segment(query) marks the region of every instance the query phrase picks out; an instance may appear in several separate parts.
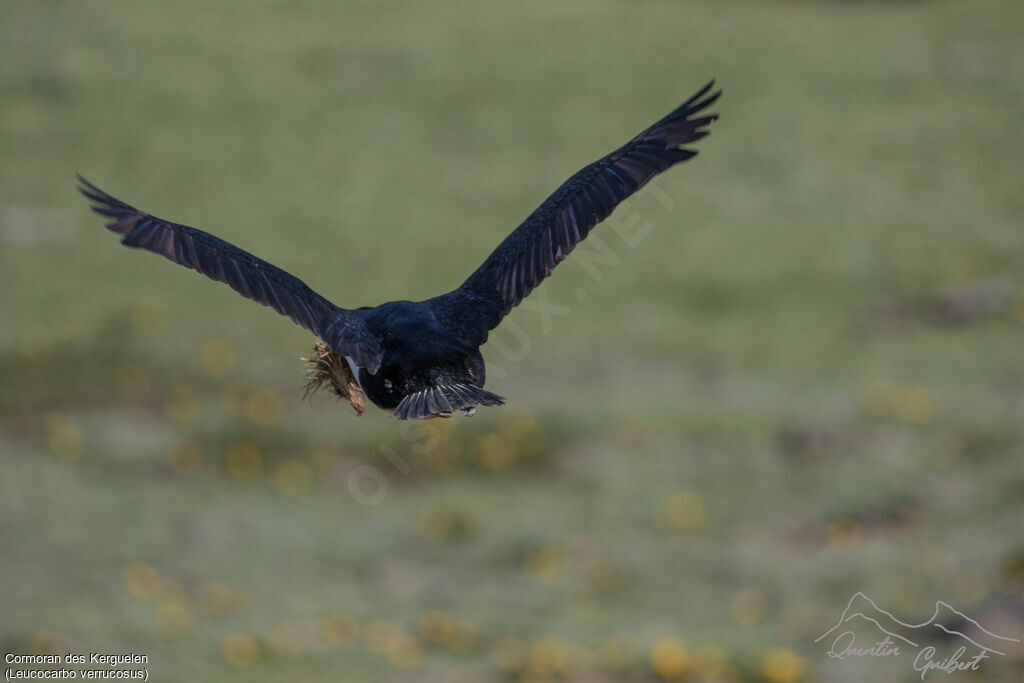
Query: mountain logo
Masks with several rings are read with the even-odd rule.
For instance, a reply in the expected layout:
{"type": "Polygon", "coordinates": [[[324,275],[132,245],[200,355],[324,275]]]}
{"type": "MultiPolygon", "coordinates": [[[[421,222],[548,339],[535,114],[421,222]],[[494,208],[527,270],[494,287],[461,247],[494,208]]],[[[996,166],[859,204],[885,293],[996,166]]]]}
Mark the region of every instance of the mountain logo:
{"type": "Polygon", "coordinates": [[[932,671],[950,674],[963,671],[978,671],[983,661],[992,657],[1005,655],[1018,639],[997,634],[985,628],[975,620],[943,601],[936,601],[933,615],[925,621],[917,624],[904,622],[880,607],[866,594],[857,591],[850,599],[838,622],[814,641],[829,643],[828,656],[839,659],[854,657],[899,657],[913,653],[913,669],[920,673],[922,680],[932,671]],[[867,646],[861,645],[866,637],[871,644],[867,646]]]}

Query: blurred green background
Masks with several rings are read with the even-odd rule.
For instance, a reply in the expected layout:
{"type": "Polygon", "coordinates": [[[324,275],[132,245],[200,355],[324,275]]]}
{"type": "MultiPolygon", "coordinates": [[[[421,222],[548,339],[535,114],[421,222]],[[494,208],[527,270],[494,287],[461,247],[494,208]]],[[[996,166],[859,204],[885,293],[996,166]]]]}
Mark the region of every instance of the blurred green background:
{"type": "MultiPolygon", "coordinates": [[[[906,659],[831,660],[815,638],[835,622],[855,590],[907,621],[924,621],[944,599],[995,631],[1021,638],[1024,631],[1024,365],[1024,191],[1024,5],[1017,0],[641,2],[622,0],[502,3],[18,1],[0,3],[0,548],[0,648],[6,652],[145,652],[153,681],[765,681],[920,680],[906,659]],[[676,106],[712,76],[726,90],[700,157],[663,175],[595,232],[618,260],[594,273],[570,257],[541,292],[565,312],[549,320],[521,307],[486,345],[490,389],[510,398],[508,406],[467,418],[403,425],[374,409],[361,418],[325,394],[303,402],[301,360],[314,344],[308,332],[192,272],[118,245],[73,190],[74,172],[156,215],[204,228],[287,269],[344,307],[430,297],[457,286],[557,184],[676,106]],[[631,248],[615,229],[644,231],[631,248]]],[[[1020,647],[955,680],[1020,681],[1024,665],[1020,647]]]]}

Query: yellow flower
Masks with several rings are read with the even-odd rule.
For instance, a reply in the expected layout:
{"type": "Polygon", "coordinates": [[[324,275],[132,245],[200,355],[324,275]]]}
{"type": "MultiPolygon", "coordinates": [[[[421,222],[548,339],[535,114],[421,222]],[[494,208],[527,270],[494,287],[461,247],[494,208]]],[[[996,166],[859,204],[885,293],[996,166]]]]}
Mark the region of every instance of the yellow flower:
{"type": "Polygon", "coordinates": [[[560,550],[550,547],[544,547],[527,553],[524,558],[523,563],[524,570],[545,582],[552,582],[558,579],[562,571],[564,563],[564,554],[560,550]]]}
{"type": "Polygon", "coordinates": [[[53,452],[63,458],[71,460],[76,459],[80,456],[84,438],[80,429],[71,419],[63,416],[54,416],[47,419],[46,428],[48,445],[53,452]]]}
{"type": "Polygon", "coordinates": [[[801,678],[804,668],[804,660],[789,649],[779,648],[769,651],[762,661],[762,674],[770,681],[774,683],[794,683],[801,678]]]}
{"type": "Polygon", "coordinates": [[[367,626],[366,633],[366,646],[373,652],[380,654],[386,654],[390,641],[399,635],[399,631],[397,627],[390,622],[383,620],[374,620],[367,626]]]}
{"type": "Polygon", "coordinates": [[[124,570],[123,579],[126,588],[137,598],[154,597],[160,588],[160,579],[156,571],[150,565],[136,562],[128,565],[124,570]]]}
{"type": "Polygon", "coordinates": [[[697,494],[685,491],[676,495],[669,501],[666,511],[669,521],[680,530],[688,531],[701,526],[705,520],[705,511],[703,503],[697,494]]]}
{"type": "Polygon", "coordinates": [[[387,644],[386,650],[388,658],[395,667],[403,669],[411,669],[417,667],[422,659],[422,648],[417,640],[405,634],[398,633],[389,640],[387,644]]]}
{"type": "Polygon", "coordinates": [[[439,610],[430,610],[420,615],[416,624],[417,635],[425,642],[435,644],[443,644],[449,642],[454,632],[454,626],[450,617],[445,613],[439,610]]]}
{"type": "Polygon", "coordinates": [[[245,415],[253,423],[260,426],[272,426],[280,421],[283,410],[283,401],[276,391],[268,388],[258,388],[250,391],[245,400],[245,415]]]}
{"type": "Polygon", "coordinates": [[[518,458],[518,454],[513,440],[497,433],[490,433],[478,438],[476,442],[478,461],[484,469],[495,471],[506,469],[514,465],[518,458]]]}
{"type": "Polygon", "coordinates": [[[884,382],[879,382],[870,386],[865,393],[863,401],[865,409],[870,415],[877,417],[894,416],[905,421],[914,422],[925,422],[931,419],[933,415],[933,406],[932,393],[926,387],[915,385],[895,385],[884,382]]]}
{"type": "Polygon", "coordinates": [[[255,444],[246,440],[239,440],[229,445],[225,458],[226,469],[231,477],[239,480],[251,478],[258,475],[262,470],[262,456],[255,444]]]}
{"type": "Polygon", "coordinates": [[[650,652],[651,663],[656,673],[664,679],[671,679],[681,676],[686,670],[689,658],[685,643],[680,639],[670,636],[665,636],[657,640],[653,645],[650,652]]]}
{"type": "Polygon", "coordinates": [[[361,628],[358,620],[355,616],[345,613],[338,613],[326,619],[323,625],[324,633],[328,643],[332,645],[344,645],[354,641],[359,636],[361,628]]]}
{"type": "Polygon", "coordinates": [[[33,634],[31,641],[31,649],[34,654],[45,655],[54,655],[59,653],[62,648],[61,642],[56,635],[48,631],[38,631],[33,634]]]}
{"type": "Polygon", "coordinates": [[[698,676],[714,679],[720,676],[725,671],[726,665],[726,654],[723,648],[716,645],[707,644],[699,647],[693,652],[692,659],[692,668],[698,676]]]}
{"type": "Polygon", "coordinates": [[[904,420],[914,422],[927,422],[932,416],[932,394],[927,388],[919,386],[906,387],[902,394],[898,409],[898,416],[904,420]]]}
{"type": "Polygon", "coordinates": [[[544,674],[561,673],[565,671],[568,655],[568,651],[565,643],[560,637],[552,635],[543,638],[532,645],[529,652],[529,670],[533,673],[544,674]]]}
{"type": "Polygon", "coordinates": [[[248,668],[257,662],[260,657],[259,647],[253,639],[243,635],[230,635],[222,641],[221,654],[225,661],[237,668],[248,668]]]}

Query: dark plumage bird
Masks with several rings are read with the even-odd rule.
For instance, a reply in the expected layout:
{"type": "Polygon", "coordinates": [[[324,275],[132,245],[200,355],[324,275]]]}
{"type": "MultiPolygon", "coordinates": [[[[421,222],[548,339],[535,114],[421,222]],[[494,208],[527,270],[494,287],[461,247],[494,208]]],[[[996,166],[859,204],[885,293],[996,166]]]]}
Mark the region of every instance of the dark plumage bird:
{"type": "Polygon", "coordinates": [[[615,207],[659,173],[696,155],[696,151],[683,147],[704,138],[717,115],[703,113],[720,95],[711,82],[677,108],[620,148],[575,173],[506,238],[474,273],[456,290],[424,301],[396,301],[354,310],[336,306],[290,274],[204,231],[160,219],[119,201],[80,177],[79,191],[93,202],[93,211],[112,220],[106,228],[122,236],[122,244],[149,250],[225,284],[244,296],[273,309],[316,334],[333,353],[346,357],[362,390],[373,403],[403,420],[450,415],[457,410],[470,415],[477,405],[502,406],[503,398],[484,389],[485,367],[479,349],[492,329],[560,263],[615,207]]]}

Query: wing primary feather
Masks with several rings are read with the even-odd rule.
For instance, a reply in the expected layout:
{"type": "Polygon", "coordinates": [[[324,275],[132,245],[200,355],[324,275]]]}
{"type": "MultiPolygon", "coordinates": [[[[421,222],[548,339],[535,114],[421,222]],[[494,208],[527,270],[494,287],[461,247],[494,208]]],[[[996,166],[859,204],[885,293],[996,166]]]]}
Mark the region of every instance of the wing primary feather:
{"type": "Polygon", "coordinates": [[[382,354],[380,337],[370,330],[360,312],[347,310],[336,306],[315,292],[299,279],[237,247],[204,231],[164,220],[141,211],[109,195],[79,175],[78,191],[91,202],[90,208],[96,213],[113,221],[106,224],[107,229],[121,236],[121,244],[155,252],[178,264],[192,269],[212,279],[227,284],[242,295],[271,308],[310,330],[328,344],[337,353],[359,359],[359,364],[374,373],[379,369],[382,354]]]}
{"type": "Polygon", "coordinates": [[[722,95],[712,79],[680,105],[618,149],[578,171],[564,183],[497,247],[483,264],[457,290],[429,301],[436,315],[449,321],[455,332],[478,344],[486,340],[486,330],[492,329],[515,306],[536,287],[595,225],[608,217],[621,202],[669,167],[692,158],[697,151],[683,147],[709,135],[708,126],[718,118],[717,114],[702,113],[722,95]],[[474,306],[479,323],[468,324],[463,306],[474,306]],[[466,333],[467,327],[477,332],[466,333]]]}

